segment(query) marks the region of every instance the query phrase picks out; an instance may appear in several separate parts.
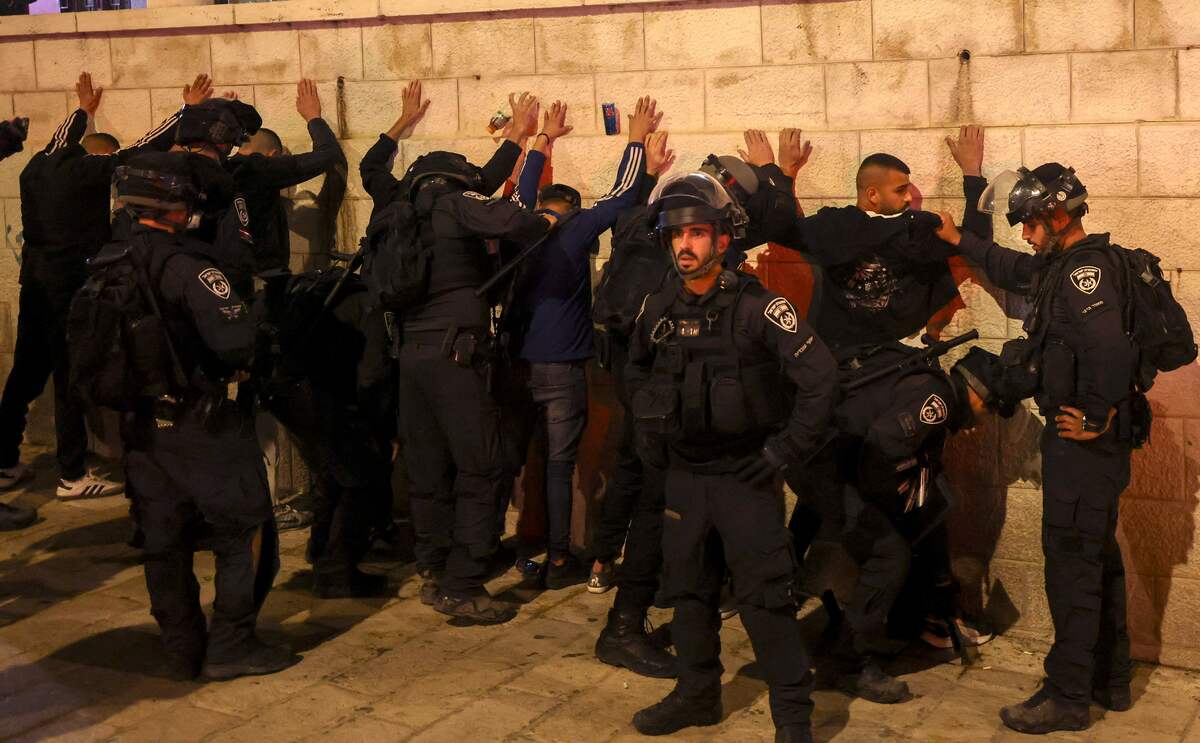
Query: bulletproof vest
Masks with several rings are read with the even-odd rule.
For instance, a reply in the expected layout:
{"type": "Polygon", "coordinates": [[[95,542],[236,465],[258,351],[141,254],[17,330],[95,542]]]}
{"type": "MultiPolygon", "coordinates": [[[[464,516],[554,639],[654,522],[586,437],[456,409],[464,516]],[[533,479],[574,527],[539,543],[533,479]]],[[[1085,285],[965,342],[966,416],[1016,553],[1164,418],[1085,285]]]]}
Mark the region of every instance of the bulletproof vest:
{"type": "MultiPolygon", "coordinates": [[[[744,292],[758,283],[752,278],[726,271],[721,281],[733,276],[732,284],[705,302],[692,304],[679,300],[675,286],[648,299],[646,313],[656,312],[657,319],[651,322],[650,340],[656,348],[650,381],[635,393],[631,404],[640,424],[650,423],[655,432],[683,443],[723,442],[755,439],[755,434],[766,435],[778,427],[791,412],[791,382],[783,375],[778,360],[761,351],[751,351],[738,345],[734,334],[736,310],[744,292]]],[[[761,445],[761,441],[752,441],[751,449],[761,445]]]]}

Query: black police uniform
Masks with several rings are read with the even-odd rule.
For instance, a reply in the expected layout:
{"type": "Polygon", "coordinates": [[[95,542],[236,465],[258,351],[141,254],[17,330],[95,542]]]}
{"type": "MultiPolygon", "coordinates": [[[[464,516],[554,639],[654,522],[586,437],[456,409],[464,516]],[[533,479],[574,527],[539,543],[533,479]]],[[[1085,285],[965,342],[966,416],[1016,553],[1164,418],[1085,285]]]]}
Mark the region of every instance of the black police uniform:
{"type": "MultiPolygon", "coordinates": [[[[278,548],[261,452],[256,442],[252,417],[228,396],[226,381],[235,370],[248,368],[254,351],[255,329],[249,311],[223,274],[205,254],[207,246],[187,237],[135,226],[130,242],[148,262],[150,279],[168,332],[189,382],[170,411],[146,405],[126,422],[126,477],[137,518],[145,533],[145,572],[152,610],[169,651],[184,663],[211,666],[240,663],[259,645],[253,634],[257,615],[279,568],[278,548]],[[191,563],[196,549],[211,549],[216,555],[216,597],[207,634],[191,563]],[[261,532],[260,558],[255,562],[256,539],[261,532]]],[[[124,244],[113,244],[104,251],[124,249],[124,244]]]]}
{"type": "Polygon", "coordinates": [[[712,290],[700,297],[688,292],[680,278],[646,300],[632,339],[628,372],[644,457],[666,468],[663,595],[676,608],[671,631],[681,670],[675,693],[701,706],[719,706],[721,676],[718,602],[726,568],[730,571],[741,616],[769,685],[772,714],[777,727],[809,724],[812,680],[808,658],[796,623],[795,558],[789,533],[783,524],[783,497],[771,482],[745,483],[735,475],[748,462],[764,457],[764,445],[790,463],[801,462],[824,443],[836,392],[834,361],[826,348],[785,299],[769,292],[750,275],[725,271],[712,290]]]}
{"type": "Polygon", "coordinates": [[[71,299],[86,278],[85,262],[110,240],[110,184],[115,168],[139,152],[170,149],[179,114],[174,114],[132,146],[108,155],[89,155],[81,144],[89,117],[79,108],[62,123],[49,144],[33,156],[20,175],[22,217],[25,240],[20,277],[21,287],[14,359],[0,404],[0,469],[17,464],[29,404],[41,394],[49,377],[54,374],[57,453],[62,479],[74,480],[84,476],[87,441],[83,404],[73,392],[69,381],[65,323],[71,299]]]}
{"type": "Polygon", "coordinates": [[[1088,704],[1092,691],[1127,688],[1131,672],[1123,562],[1116,536],[1119,496],[1130,480],[1130,395],[1134,381],[1136,350],[1123,329],[1123,297],[1107,234],[1094,234],[1049,257],[1009,250],[964,232],[959,248],[999,287],[1034,297],[1034,308],[1025,326],[1042,368],[1034,399],[1048,422],[1041,436],[1043,479],[1043,532],[1046,591],[1055,630],[1055,641],[1045,661],[1046,690],[1056,699],[1075,706],[1088,704]],[[1084,410],[1088,422],[1101,429],[1111,408],[1118,410],[1111,428],[1097,439],[1083,442],[1060,438],[1053,420],[1064,404],[1084,410]]]}

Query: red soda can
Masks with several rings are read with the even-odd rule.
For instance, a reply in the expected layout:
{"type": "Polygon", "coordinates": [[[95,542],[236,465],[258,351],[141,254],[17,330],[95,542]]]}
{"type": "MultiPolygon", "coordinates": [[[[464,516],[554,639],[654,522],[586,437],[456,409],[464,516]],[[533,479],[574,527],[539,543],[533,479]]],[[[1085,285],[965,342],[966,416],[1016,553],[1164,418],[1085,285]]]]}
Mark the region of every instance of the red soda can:
{"type": "Polygon", "coordinates": [[[605,131],[606,135],[614,135],[620,133],[620,122],[619,117],[615,103],[602,103],[602,109],[605,131]]]}

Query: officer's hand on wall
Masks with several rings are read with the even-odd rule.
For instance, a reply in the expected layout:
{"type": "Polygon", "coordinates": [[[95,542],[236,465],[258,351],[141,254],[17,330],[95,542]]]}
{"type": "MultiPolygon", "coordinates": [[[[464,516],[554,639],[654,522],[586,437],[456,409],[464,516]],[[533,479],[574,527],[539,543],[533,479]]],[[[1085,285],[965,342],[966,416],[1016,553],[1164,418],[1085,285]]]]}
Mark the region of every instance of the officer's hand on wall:
{"type": "Polygon", "coordinates": [[[649,176],[657,177],[670,170],[676,159],[675,151],[667,148],[669,132],[665,131],[657,131],[648,135],[645,142],[646,160],[646,171],[649,176]]]}
{"type": "Polygon", "coordinates": [[[184,86],[182,95],[185,105],[196,105],[203,102],[211,97],[213,93],[213,85],[210,77],[205,74],[199,74],[195,79],[192,84],[184,86]]]}
{"type": "Polygon", "coordinates": [[[813,149],[810,141],[802,140],[802,130],[794,128],[782,129],[779,135],[779,166],[784,174],[794,179],[802,168],[807,164],[813,149]]]}
{"type": "Polygon", "coordinates": [[[634,114],[628,116],[629,142],[645,142],[647,136],[656,131],[664,112],[656,112],[656,100],[644,95],[638,99],[634,114]]]}
{"type": "Polygon", "coordinates": [[[744,137],[747,147],[746,151],[738,148],[738,155],[748,164],[761,167],[775,162],[774,152],[764,132],[760,130],[751,129],[744,132],[744,137]]]}
{"type": "Polygon", "coordinates": [[[386,134],[393,140],[405,139],[411,136],[416,126],[423,118],[430,104],[430,100],[422,100],[422,89],[420,81],[414,80],[406,86],[402,96],[402,114],[386,134]]]}
{"type": "Polygon", "coordinates": [[[953,157],[965,176],[982,176],[982,165],[984,153],[984,131],[981,126],[961,126],[958,140],[953,140],[950,136],[946,136],[946,142],[953,157]]]}
{"type": "Polygon", "coordinates": [[[93,117],[98,109],[100,104],[103,92],[103,88],[93,88],[92,79],[90,73],[86,72],[82,72],[75,86],[76,91],[79,102],[79,108],[87,113],[89,118],[93,117]]]}
{"type": "Polygon", "coordinates": [[[1072,406],[1060,406],[1061,413],[1055,416],[1058,432],[1060,438],[1078,441],[1089,441],[1100,437],[1110,429],[1115,413],[1115,408],[1110,409],[1103,427],[1098,429],[1087,420],[1083,411],[1072,406]]]}
{"type": "Polygon", "coordinates": [[[958,246],[961,239],[961,233],[955,224],[952,216],[947,212],[939,212],[938,215],[941,220],[941,226],[935,230],[935,233],[941,240],[954,246],[958,246]]]}
{"type": "Polygon", "coordinates": [[[310,121],[321,116],[322,110],[320,99],[316,84],[312,80],[303,79],[298,83],[297,90],[296,108],[298,112],[306,122],[310,121]]]}

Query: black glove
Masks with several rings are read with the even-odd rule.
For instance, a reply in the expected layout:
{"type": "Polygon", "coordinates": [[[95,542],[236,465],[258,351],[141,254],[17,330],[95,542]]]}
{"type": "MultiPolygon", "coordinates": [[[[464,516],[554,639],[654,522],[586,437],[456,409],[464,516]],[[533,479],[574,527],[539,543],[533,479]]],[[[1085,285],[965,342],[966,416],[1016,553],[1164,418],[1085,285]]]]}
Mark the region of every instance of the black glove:
{"type": "Polygon", "coordinates": [[[760,485],[767,482],[785,470],[789,461],[787,457],[782,453],[784,449],[780,443],[774,440],[767,440],[760,452],[746,458],[739,466],[734,476],[740,481],[752,485],[760,485]]]}

